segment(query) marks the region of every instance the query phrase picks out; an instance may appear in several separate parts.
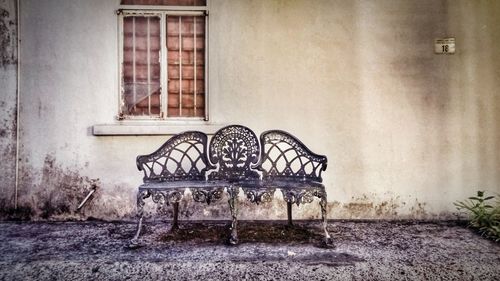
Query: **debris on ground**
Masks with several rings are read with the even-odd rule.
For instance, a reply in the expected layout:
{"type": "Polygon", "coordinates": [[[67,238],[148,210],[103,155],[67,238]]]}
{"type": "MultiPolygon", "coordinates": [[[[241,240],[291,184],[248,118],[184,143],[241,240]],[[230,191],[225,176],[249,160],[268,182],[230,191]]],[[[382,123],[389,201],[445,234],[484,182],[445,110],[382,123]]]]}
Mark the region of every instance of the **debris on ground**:
{"type": "Polygon", "coordinates": [[[180,221],[180,230],[171,232],[169,222],[146,223],[141,240],[142,247],[133,248],[127,247],[136,230],[134,223],[92,221],[88,222],[0,222],[0,280],[190,280],[203,278],[203,280],[432,280],[498,280],[500,273],[500,244],[484,238],[460,223],[454,222],[331,222],[329,227],[335,247],[322,247],[322,234],[319,222],[299,221],[291,228],[281,221],[239,221],[239,231],[240,245],[228,246],[229,221],[201,222],[180,221]]]}

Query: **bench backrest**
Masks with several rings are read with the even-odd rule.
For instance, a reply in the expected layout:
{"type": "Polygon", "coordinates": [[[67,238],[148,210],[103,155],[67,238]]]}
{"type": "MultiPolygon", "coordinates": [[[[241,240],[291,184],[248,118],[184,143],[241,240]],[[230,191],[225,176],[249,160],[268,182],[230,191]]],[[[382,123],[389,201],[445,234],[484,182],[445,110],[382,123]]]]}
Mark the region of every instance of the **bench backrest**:
{"type": "Polygon", "coordinates": [[[209,156],[212,163],[218,166],[218,170],[209,174],[209,179],[225,179],[230,181],[234,181],[246,179],[259,179],[259,174],[255,171],[251,169],[259,162],[260,150],[257,137],[253,131],[246,127],[238,125],[230,125],[218,130],[211,139],[209,149],[209,156]]]}
{"type": "Polygon", "coordinates": [[[271,130],[261,134],[260,139],[262,155],[261,159],[258,165],[258,169],[262,171],[263,180],[282,179],[288,179],[295,180],[299,179],[306,180],[310,180],[318,182],[322,182],[321,172],[327,169],[327,160],[326,156],[319,155],[312,152],[299,140],[289,133],[279,130],[271,130]]]}
{"type": "Polygon", "coordinates": [[[144,171],[143,182],[154,182],[184,180],[205,180],[207,170],[214,168],[209,162],[206,154],[207,140],[207,135],[201,132],[195,131],[189,131],[174,136],[168,140],[156,151],[148,155],[137,156],[136,162],[138,169],[144,171]]]}

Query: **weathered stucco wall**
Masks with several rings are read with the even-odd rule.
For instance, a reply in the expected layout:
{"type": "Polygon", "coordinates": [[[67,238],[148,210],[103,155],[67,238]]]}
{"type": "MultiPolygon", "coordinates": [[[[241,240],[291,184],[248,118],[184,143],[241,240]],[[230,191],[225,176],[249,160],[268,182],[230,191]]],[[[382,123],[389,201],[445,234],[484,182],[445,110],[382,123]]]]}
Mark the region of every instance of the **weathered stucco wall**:
{"type": "Polygon", "coordinates": [[[17,12],[15,0],[0,0],[0,160],[0,213],[11,213],[15,206],[15,180],[16,136],[16,118],[17,70],[17,12]]]}
{"type": "MultiPolygon", "coordinates": [[[[496,1],[237,1],[211,0],[210,4],[209,81],[211,121],[216,124],[240,123],[252,128],[258,133],[273,128],[284,129],[296,135],[314,151],[329,156],[329,166],[324,178],[328,190],[330,218],[454,218],[454,201],[469,196],[479,189],[500,193],[500,97],[498,93],[500,70],[500,3],[496,1]],[[456,36],[457,52],[453,55],[437,55],[433,53],[434,38],[456,36]]],[[[135,168],[135,155],[153,152],[168,136],[131,136],[97,137],[90,133],[94,124],[114,123],[118,101],[117,20],[115,12],[120,1],[99,1],[25,0],[21,6],[21,122],[20,203],[31,209],[34,218],[82,218],[90,216],[107,219],[128,218],[135,209],[135,193],[142,176],[135,168]],[[82,213],[75,212],[76,206],[90,190],[93,179],[97,179],[98,191],[82,213]]],[[[205,208],[188,200],[181,204],[183,218],[229,218],[225,202],[205,208]]],[[[255,207],[243,202],[240,218],[286,218],[284,204],[276,199],[272,204],[255,207]]],[[[309,205],[298,209],[295,217],[306,218],[319,217],[319,208],[309,205]]]]}

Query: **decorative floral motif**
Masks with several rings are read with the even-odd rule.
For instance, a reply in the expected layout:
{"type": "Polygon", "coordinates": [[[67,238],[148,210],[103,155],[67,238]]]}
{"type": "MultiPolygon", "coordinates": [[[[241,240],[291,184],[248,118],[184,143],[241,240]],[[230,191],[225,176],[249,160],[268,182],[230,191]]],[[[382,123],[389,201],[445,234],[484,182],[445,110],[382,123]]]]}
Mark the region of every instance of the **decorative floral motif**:
{"type": "Polygon", "coordinates": [[[256,179],[260,177],[256,171],[252,170],[252,166],[258,162],[260,151],[257,138],[254,132],[244,126],[232,125],[223,128],[216,132],[210,143],[209,150],[209,156],[212,163],[219,165],[219,170],[210,174],[208,179],[223,179],[231,181],[246,179],[256,179]]]}
{"type": "Polygon", "coordinates": [[[247,161],[248,157],[247,153],[248,149],[245,145],[244,141],[236,138],[231,138],[233,139],[228,139],[222,148],[222,163],[230,168],[236,168],[236,167],[240,168],[244,166],[247,161]]]}

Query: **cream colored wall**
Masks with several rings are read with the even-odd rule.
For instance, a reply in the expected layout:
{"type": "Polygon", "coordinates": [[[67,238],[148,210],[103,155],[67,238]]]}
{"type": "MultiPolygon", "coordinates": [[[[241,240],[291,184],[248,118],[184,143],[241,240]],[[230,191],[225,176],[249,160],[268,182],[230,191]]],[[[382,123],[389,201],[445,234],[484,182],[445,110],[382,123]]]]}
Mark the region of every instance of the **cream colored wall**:
{"type": "MultiPolygon", "coordinates": [[[[329,218],[419,218],[454,218],[454,201],[469,196],[479,189],[500,193],[500,110],[499,83],[500,3],[495,1],[235,1],[211,0],[210,4],[209,81],[211,120],[213,124],[239,123],[250,127],[258,133],[275,127],[295,134],[314,151],[329,156],[329,166],[324,176],[329,198],[329,218]],[[456,36],[457,52],[453,55],[437,55],[433,53],[434,38],[456,36]]],[[[35,216],[61,218],[90,216],[109,219],[129,217],[134,211],[134,196],[141,177],[135,166],[135,155],[153,152],[168,136],[131,136],[97,137],[91,134],[92,125],[114,123],[117,107],[117,22],[115,12],[119,1],[99,1],[25,0],[21,6],[22,37],[21,78],[21,202],[34,210],[35,216]],[[81,214],[74,211],[75,206],[85,195],[96,177],[99,186],[97,195],[81,214]]],[[[273,204],[256,207],[243,202],[240,217],[262,219],[287,217],[282,202],[276,199],[273,204]]],[[[181,212],[184,218],[229,218],[225,202],[206,208],[186,200],[181,206],[195,211],[181,212]]],[[[302,218],[317,218],[320,209],[309,205],[297,209],[296,216],[302,218]]]]}

